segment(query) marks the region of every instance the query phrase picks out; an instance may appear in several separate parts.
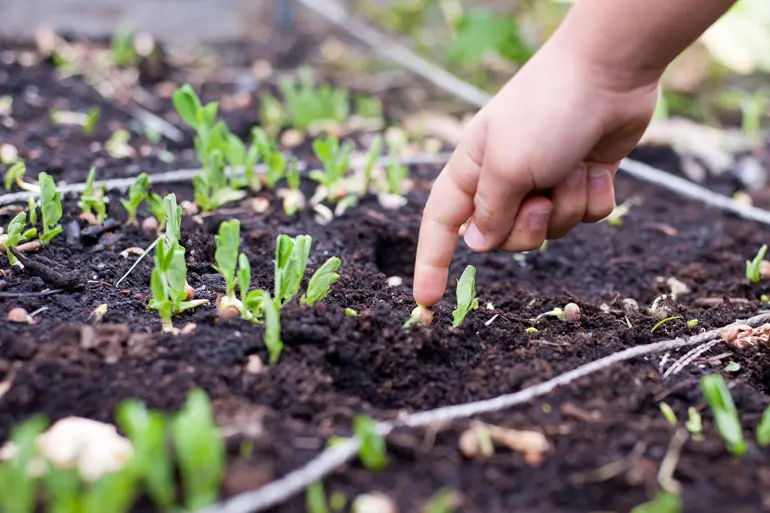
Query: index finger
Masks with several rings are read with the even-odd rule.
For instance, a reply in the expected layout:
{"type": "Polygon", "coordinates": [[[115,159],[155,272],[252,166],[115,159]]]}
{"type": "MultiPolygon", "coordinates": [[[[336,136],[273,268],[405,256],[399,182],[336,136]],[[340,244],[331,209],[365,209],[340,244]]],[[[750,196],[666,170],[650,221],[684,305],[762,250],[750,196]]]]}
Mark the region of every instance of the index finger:
{"type": "Polygon", "coordinates": [[[449,267],[457,244],[459,229],[473,214],[475,193],[480,167],[463,149],[458,148],[449,161],[435,182],[424,210],[420,229],[414,275],[414,298],[418,305],[431,306],[441,300],[446,289],[449,267]]]}

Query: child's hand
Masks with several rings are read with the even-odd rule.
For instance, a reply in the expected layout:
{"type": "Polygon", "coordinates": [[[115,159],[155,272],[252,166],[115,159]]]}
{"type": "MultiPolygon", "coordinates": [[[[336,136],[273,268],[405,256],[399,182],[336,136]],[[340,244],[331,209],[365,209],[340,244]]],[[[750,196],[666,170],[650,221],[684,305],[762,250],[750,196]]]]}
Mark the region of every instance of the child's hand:
{"type": "Polygon", "coordinates": [[[414,280],[414,296],[417,303],[428,307],[439,301],[445,291],[449,266],[456,246],[459,228],[472,217],[463,237],[470,248],[481,252],[495,249],[516,252],[539,249],[544,240],[562,237],[581,222],[596,222],[606,217],[615,208],[613,181],[619,163],[637,144],[650,120],[657,100],[658,84],[656,78],[639,82],[609,75],[575,56],[547,45],[527,63],[493,100],[474,117],[449,162],[436,181],[426,206],[420,232],[414,280]]]}

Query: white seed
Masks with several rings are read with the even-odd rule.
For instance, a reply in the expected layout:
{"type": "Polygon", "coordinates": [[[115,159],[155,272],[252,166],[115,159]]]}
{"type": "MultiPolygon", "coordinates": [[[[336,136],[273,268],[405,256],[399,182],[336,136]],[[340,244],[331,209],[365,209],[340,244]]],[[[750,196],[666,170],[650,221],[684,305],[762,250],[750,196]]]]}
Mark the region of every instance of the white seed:
{"type": "Polygon", "coordinates": [[[578,305],[574,303],[569,303],[564,307],[564,312],[565,320],[573,322],[579,322],[580,320],[581,313],[580,309],[578,305]]]}
{"type": "Polygon", "coordinates": [[[352,513],[397,513],[398,511],[396,504],[389,496],[375,492],[373,493],[359,495],[354,501],[352,505],[352,513]]]}
{"type": "Polygon", "coordinates": [[[246,372],[256,375],[262,373],[264,369],[264,364],[261,358],[258,355],[254,354],[248,357],[248,361],[246,367],[246,372]]]}
{"type": "Polygon", "coordinates": [[[295,129],[290,129],[285,131],[282,135],[280,140],[281,144],[284,148],[292,149],[297,147],[301,145],[305,140],[305,135],[301,132],[295,129]]]}
{"type": "Polygon", "coordinates": [[[387,278],[387,285],[390,287],[398,287],[402,285],[403,283],[403,278],[399,276],[392,276],[387,278]]]}
{"type": "Polygon", "coordinates": [[[250,207],[252,211],[258,214],[264,214],[270,208],[270,203],[268,199],[263,197],[257,197],[252,199],[250,203],[250,207]]]}
{"type": "Polygon", "coordinates": [[[481,460],[491,458],[494,454],[494,447],[488,432],[483,426],[474,426],[464,431],[460,436],[458,442],[459,449],[464,456],[469,459],[476,459],[481,460]]]}
{"type": "Polygon", "coordinates": [[[669,288],[673,299],[680,295],[687,294],[690,292],[690,288],[684,283],[674,277],[670,277],[666,280],[666,284],[669,288]]]}
{"type": "Polygon", "coordinates": [[[418,317],[421,324],[427,325],[431,325],[433,321],[434,317],[434,313],[426,307],[420,306],[416,306],[413,310],[411,314],[411,318],[418,317]]]}
{"type": "Polygon", "coordinates": [[[760,276],[762,280],[765,280],[770,279],[770,261],[765,260],[762,260],[759,267],[760,271],[760,276]]]}
{"type": "Polygon", "coordinates": [[[0,144],[0,162],[6,165],[10,165],[18,160],[18,151],[16,147],[12,145],[8,144],[0,144]]]}
{"type": "Polygon", "coordinates": [[[626,298],[621,301],[623,310],[626,314],[630,314],[635,313],[639,311],[639,306],[636,300],[630,298],[626,298]]]}
{"type": "Polygon", "coordinates": [[[158,220],[154,217],[149,217],[144,219],[142,223],[142,229],[147,232],[151,232],[153,233],[157,232],[159,225],[158,220]]]}
{"type": "Polygon", "coordinates": [[[81,212],[78,219],[86,221],[89,225],[94,225],[98,224],[98,222],[96,216],[91,212],[81,212]]]}
{"type": "Polygon", "coordinates": [[[199,206],[195,203],[188,200],[185,200],[180,203],[184,214],[189,216],[199,214],[200,210],[199,206]]]}
{"type": "Polygon", "coordinates": [[[10,310],[7,315],[9,323],[10,322],[22,324],[33,324],[34,320],[24,308],[17,307],[10,310]]]}
{"type": "Polygon", "coordinates": [[[198,326],[194,323],[188,323],[182,328],[181,333],[186,335],[189,334],[193,333],[197,327],[198,326]]]}
{"type": "Polygon", "coordinates": [[[184,288],[186,295],[186,300],[189,301],[193,300],[195,297],[195,289],[188,283],[186,283],[184,288]]]}

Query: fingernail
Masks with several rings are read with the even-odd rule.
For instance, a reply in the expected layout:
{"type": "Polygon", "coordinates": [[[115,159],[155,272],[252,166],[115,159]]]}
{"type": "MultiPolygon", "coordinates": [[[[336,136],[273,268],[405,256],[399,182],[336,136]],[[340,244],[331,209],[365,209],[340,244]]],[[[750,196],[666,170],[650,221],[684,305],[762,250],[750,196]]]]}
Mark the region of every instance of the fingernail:
{"type": "Polygon", "coordinates": [[[604,169],[591,169],[589,173],[589,188],[592,190],[599,191],[607,187],[607,179],[606,179],[608,172],[604,169]]]}
{"type": "Polygon", "coordinates": [[[549,210],[547,211],[539,212],[531,214],[529,218],[529,224],[532,231],[540,230],[548,226],[550,218],[551,211],[549,210]]]}
{"type": "Polygon", "coordinates": [[[477,249],[485,247],[486,239],[484,235],[483,235],[474,223],[470,223],[466,229],[464,235],[464,239],[467,245],[473,249],[477,249]]]}
{"type": "Polygon", "coordinates": [[[579,167],[570,173],[567,179],[567,183],[570,185],[576,185],[580,183],[582,179],[583,175],[583,169],[579,167]]]}

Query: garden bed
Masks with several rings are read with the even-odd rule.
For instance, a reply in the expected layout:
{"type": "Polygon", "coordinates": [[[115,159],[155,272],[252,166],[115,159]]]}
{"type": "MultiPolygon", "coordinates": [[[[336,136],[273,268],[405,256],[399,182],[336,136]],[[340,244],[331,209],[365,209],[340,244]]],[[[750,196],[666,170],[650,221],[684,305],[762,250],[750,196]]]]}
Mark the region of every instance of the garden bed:
{"type": "MultiPolygon", "coordinates": [[[[414,306],[410,288],[421,210],[440,165],[419,165],[410,169],[416,185],[403,208],[386,211],[371,197],[324,226],[309,211],[287,217],[270,190],[259,194],[272,205],[266,212],[254,212],[249,199],[199,219],[183,217],[181,244],[187,249],[188,281],[209,304],[174,318],[175,325],[196,324],[191,334],[162,334],[157,313],[147,309],[152,258],[145,259],[116,287],[137,257],[120,255],[128,248],[147,248],[156,237],[126,223],[118,192],[110,192],[109,213],[118,222],[102,232],[78,220],[77,197],[64,198],[63,235],[29,258],[70,277],[73,287],[51,295],[34,294],[59,287],[46,276],[16,269],[0,280],[0,375],[10,386],[0,399],[0,441],[14,425],[37,413],[54,421],[73,414],[112,423],[115,407],[126,398],[138,398],[154,409],[177,410],[193,387],[203,388],[211,396],[218,421],[228,436],[228,473],[223,485],[224,497],[263,486],[314,458],[332,435],[349,435],[353,417],[360,412],[382,421],[410,412],[486,399],[514,392],[623,349],[721,327],[760,312],[764,288],[745,281],[745,264],[770,237],[769,227],[742,220],[619,174],[616,184],[619,203],[633,196],[639,200],[619,227],[602,223],[582,226],[566,237],[518,259],[503,253],[474,254],[459,242],[449,281],[453,284],[468,264],[475,265],[481,306],[458,328],[451,328],[454,286],[436,308],[433,326],[402,327],[414,306]],[[252,286],[271,290],[276,236],[308,234],[314,238],[307,269],[312,272],[332,254],[341,258],[340,278],[325,301],[312,308],[292,303],[280,312],[284,351],[277,365],[254,372],[252,354],[267,362],[262,327],[243,321],[222,321],[214,304],[225,284],[213,267],[219,221],[241,219],[241,248],[252,264],[252,286]],[[678,296],[671,315],[681,316],[650,332],[657,321],[645,309],[657,296],[669,292],[668,278],[676,278],[690,290],[678,296]],[[581,305],[580,322],[529,319],[570,302],[581,305]],[[9,323],[6,314],[17,306],[36,313],[34,325],[9,323]],[[640,304],[639,313],[624,313],[621,302],[629,297],[640,304]],[[105,303],[108,308],[100,323],[93,323],[94,310],[105,303]],[[357,317],[345,316],[346,307],[358,311],[357,317]],[[244,453],[244,440],[254,447],[244,453]]],[[[684,419],[690,405],[703,410],[705,440],[685,443],[674,476],[681,484],[685,511],[770,511],[770,458],[753,440],[756,426],[767,403],[768,363],[765,348],[730,349],[721,345],[664,382],[658,354],[618,364],[522,406],[479,417],[489,424],[544,433],[552,447],[538,458],[500,448],[486,461],[467,460],[458,449],[458,436],[469,426],[464,421],[427,429],[397,429],[388,436],[389,467],[375,474],[352,462],[327,478],[325,488],[352,497],[378,490],[395,500],[401,511],[419,511],[440,488],[451,488],[461,495],[460,512],[544,512],[627,511],[655,496],[658,468],[675,431],[658,409],[663,399],[684,419]],[[712,425],[697,382],[704,373],[722,371],[730,360],[741,366],[737,372],[725,373],[742,420],[750,451],[740,460],[730,455],[712,425]],[[605,469],[614,462],[624,462],[613,472],[605,469]]],[[[58,80],[49,61],[23,67],[9,58],[0,63],[0,95],[12,95],[11,124],[0,127],[0,138],[18,148],[32,178],[46,170],[58,182],[81,183],[91,165],[97,165],[99,181],[196,166],[189,132],[183,141],[152,144],[134,135],[129,143],[137,155],[117,160],[103,150],[103,142],[132,119],[77,78],[58,80]],[[49,109],[82,110],[100,105],[103,116],[89,137],[78,128],[50,124],[49,109]]],[[[222,113],[233,131],[243,136],[258,121],[257,90],[247,108],[222,113]]],[[[677,167],[671,153],[640,149],[635,156],[661,167],[677,167]]],[[[193,200],[189,182],[153,186],[158,194],[175,193],[180,200],[193,200]]],[[[305,511],[301,495],[270,511],[305,511]]],[[[173,121],[170,98],[158,98],[158,113],[173,121]]],[[[295,153],[304,162],[315,163],[305,145],[295,153]]],[[[5,206],[0,225],[6,227],[16,211],[5,206]]],[[[225,93],[213,85],[204,96],[213,99],[225,93]]],[[[136,511],[153,511],[145,502],[136,511]]]]}

